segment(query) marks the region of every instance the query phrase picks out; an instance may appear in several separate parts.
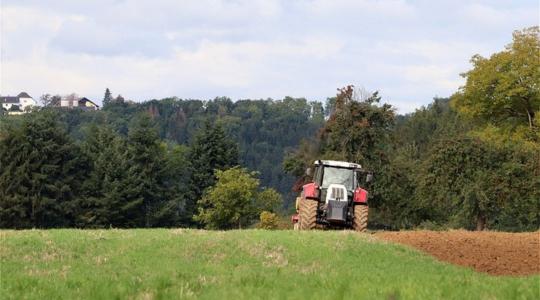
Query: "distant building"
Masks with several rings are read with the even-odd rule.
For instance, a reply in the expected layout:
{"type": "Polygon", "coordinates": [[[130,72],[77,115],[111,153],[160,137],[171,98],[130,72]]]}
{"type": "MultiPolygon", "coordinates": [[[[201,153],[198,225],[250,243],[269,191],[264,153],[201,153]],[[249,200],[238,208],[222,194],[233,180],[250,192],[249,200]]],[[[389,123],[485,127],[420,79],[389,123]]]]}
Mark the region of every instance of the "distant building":
{"type": "Polygon", "coordinates": [[[0,96],[0,104],[2,105],[2,109],[10,115],[15,114],[21,114],[25,112],[30,108],[37,105],[37,102],[30,96],[26,92],[22,92],[16,96],[0,96]]]}
{"type": "Polygon", "coordinates": [[[100,108],[99,107],[96,103],[85,97],[79,99],[76,95],[72,94],[61,98],[59,103],[57,102],[52,105],[58,106],[64,108],[76,108],[86,110],[97,110],[100,108]]]}
{"type": "Polygon", "coordinates": [[[85,97],[82,97],[78,102],[78,106],[83,109],[90,110],[98,110],[99,108],[99,106],[95,103],[89,99],[85,97]]]}

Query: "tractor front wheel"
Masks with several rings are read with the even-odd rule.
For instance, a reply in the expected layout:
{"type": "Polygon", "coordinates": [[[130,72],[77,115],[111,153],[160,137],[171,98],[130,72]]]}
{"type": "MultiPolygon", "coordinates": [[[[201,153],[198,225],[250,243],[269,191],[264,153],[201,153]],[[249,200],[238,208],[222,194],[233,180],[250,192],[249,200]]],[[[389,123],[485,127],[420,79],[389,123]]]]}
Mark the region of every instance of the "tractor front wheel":
{"type": "Polygon", "coordinates": [[[367,230],[368,216],[368,206],[366,205],[356,205],[354,208],[354,219],[353,226],[354,230],[360,232],[364,232],[367,230]]]}
{"type": "Polygon", "coordinates": [[[299,230],[308,230],[315,229],[316,225],[316,218],[317,214],[318,202],[314,200],[300,199],[299,204],[299,230]]]}

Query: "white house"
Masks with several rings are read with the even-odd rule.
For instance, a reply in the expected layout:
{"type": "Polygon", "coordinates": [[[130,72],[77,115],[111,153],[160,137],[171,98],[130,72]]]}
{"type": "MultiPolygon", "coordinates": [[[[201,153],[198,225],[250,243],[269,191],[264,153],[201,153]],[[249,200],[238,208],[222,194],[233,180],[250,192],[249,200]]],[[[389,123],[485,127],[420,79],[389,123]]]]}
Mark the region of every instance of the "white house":
{"type": "Polygon", "coordinates": [[[25,92],[22,92],[16,96],[0,96],[0,101],[3,110],[7,111],[8,114],[21,114],[27,111],[27,108],[37,105],[37,102],[30,96],[25,92]]]}

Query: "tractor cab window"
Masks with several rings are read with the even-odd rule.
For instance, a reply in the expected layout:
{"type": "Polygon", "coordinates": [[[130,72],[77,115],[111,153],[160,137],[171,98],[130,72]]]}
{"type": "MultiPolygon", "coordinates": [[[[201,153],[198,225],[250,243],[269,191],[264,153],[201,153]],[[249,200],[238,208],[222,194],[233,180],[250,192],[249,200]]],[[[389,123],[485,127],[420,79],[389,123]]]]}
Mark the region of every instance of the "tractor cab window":
{"type": "Polygon", "coordinates": [[[323,177],[321,188],[328,188],[330,184],[340,184],[345,186],[347,190],[353,190],[354,175],[353,170],[349,169],[341,168],[329,167],[325,167],[323,177]]]}

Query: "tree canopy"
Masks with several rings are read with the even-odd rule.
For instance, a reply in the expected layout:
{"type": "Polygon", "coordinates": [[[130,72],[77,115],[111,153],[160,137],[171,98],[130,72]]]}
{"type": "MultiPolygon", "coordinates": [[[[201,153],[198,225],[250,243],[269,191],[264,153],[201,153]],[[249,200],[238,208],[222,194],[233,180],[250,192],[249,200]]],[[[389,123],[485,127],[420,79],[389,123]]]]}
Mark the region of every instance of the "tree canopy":
{"type": "Polygon", "coordinates": [[[247,226],[250,222],[254,215],[255,209],[254,205],[259,184],[256,174],[240,167],[236,167],[224,171],[216,170],[216,175],[217,181],[215,186],[209,187],[203,196],[198,202],[198,214],[195,219],[206,225],[205,228],[214,229],[221,229],[240,228],[247,226]]]}
{"type": "Polygon", "coordinates": [[[539,27],[537,26],[514,32],[513,37],[513,42],[507,46],[505,50],[494,54],[489,59],[476,54],[471,60],[473,69],[463,74],[467,83],[454,95],[454,102],[457,109],[464,114],[480,118],[486,121],[504,125],[515,126],[525,125],[532,129],[537,127],[537,117],[540,110],[540,34],[539,27]]]}

